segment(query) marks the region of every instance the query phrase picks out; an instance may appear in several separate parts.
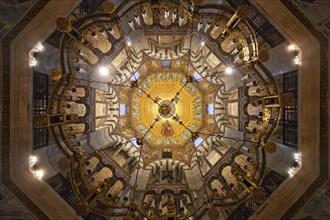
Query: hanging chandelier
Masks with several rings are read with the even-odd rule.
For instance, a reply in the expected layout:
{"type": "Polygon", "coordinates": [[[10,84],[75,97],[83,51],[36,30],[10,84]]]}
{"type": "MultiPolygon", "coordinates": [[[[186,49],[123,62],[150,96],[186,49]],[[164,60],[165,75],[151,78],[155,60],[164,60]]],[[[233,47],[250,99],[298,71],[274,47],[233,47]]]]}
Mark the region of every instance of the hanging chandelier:
{"type": "Polygon", "coordinates": [[[240,204],[250,199],[261,205],[266,199],[266,192],[261,185],[266,173],[265,153],[276,153],[276,144],[268,141],[277,125],[281,107],[292,105],[292,94],[280,94],[272,75],[262,63],[270,59],[267,51],[260,51],[254,31],[246,19],[249,13],[249,5],[241,5],[234,11],[228,5],[204,4],[200,1],[127,1],[117,6],[112,1],[104,1],[101,11],[77,19],[73,22],[68,18],[57,18],[57,30],[62,33],[59,50],[59,67],[50,72],[53,85],[46,116],[35,117],[35,127],[49,127],[56,144],[63,155],[58,164],[63,172],[68,171],[71,185],[77,200],[75,207],[77,215],[85,217],[91,212],[112,219],[199,219],[206,214],[213,220],[222,217],[221,208],[240,204]],[[85,139],[100,147],[92,149],[84,147],[85,139]],[[90,135],[101,131],[105,136],[90,135]],[[232,131],[239,130],[241,135],[232,131]]]}

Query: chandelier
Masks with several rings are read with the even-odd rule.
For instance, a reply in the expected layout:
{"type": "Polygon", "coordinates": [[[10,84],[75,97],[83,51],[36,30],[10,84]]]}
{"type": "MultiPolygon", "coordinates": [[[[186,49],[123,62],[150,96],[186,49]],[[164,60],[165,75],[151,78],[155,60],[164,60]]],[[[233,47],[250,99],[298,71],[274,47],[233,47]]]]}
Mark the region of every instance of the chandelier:
{"type": "Polygon", "coordinates": [[[110,0],[103,3],[102,10],[71,22],[70,18],[57,18],[57,30],[62,32],[59,51],[60,66],[50,72],[53,86],[46,115],[34,116],[35,127],[49,127],[55,142],[64,157],[57,163],[63,171],[68,171],[71,185],[77,200],[75,208],[77,215],[86,216],[91,212],[108,218],[139,219],[199,219],[206,213],[212,219],[220,219],[221,208],[239,204],[249,199],[261,205],[265,200],[267,195],[261,185],[266,172],[266,153],[275,153],[277,144],[268,141],[278,123],[281,107],[293,104],[292,94],[280,94],[272,75],[262,63],[269,59],[268,51],[260,51],[254,31],[246,19],[250,7],[241,4],[235,11],[226,5],[204,4],[200,1],[179,1],[125,1],[117,7],[110,0]],[[87,135],[90,142],[99,142],[98,148],[92,149],[83,146],[87,135]],[[101,138],[90,133],[97,131],[107,133],[101,138]],[[233,130],[242,131],[238,136],[233,130]]]}

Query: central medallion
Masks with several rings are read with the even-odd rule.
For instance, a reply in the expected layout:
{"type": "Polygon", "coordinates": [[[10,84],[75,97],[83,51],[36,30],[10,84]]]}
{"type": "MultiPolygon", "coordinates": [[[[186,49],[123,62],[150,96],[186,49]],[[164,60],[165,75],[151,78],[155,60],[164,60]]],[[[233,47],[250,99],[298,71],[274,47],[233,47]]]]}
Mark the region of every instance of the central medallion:
{"type": "Polygon", "coordinates": [[[162,101],[159,105],[159,106],[158,110],[161,116],[161,117],[165,118],[169,118],[173,116],[174,116],[175,112],[175,106],[173,102],[172,104],[172,102],[168,100],[166,100],[162,101]]]}
{"type": "MultiPolygon", "coordinates": [[[[140,78],[138,82],[138,87],[135,87],[128,96],[130,99],[130,124],[132,130],[125,129],[128,139],[136,137],[143,137],[144,145],[144,149],[149,149],[150,153],[149,156],[144,157],[145,162],[157,158],[162,155],[163,150],[169,150],[173,153],[173,158],[181,158],[187,153],[181,154],[183,149],[188,151],[187,146],[191,147],[190,139],[191,141],[191,131],[198,131],[203,125],[202,120],[204,116],[203,111],[203,93],[201,93],[200,83],[192,82],[188,82],[188,78],[186,72],[180,65],[187,66],[184,60],[173,61],[171,68],[164,69],[160,66],[161,62],[151,60],[145,60],[145,67],[141,66],[139,70],[140,78]]],[[[191,71],[188,75],[192,75],[191,71]]]]}

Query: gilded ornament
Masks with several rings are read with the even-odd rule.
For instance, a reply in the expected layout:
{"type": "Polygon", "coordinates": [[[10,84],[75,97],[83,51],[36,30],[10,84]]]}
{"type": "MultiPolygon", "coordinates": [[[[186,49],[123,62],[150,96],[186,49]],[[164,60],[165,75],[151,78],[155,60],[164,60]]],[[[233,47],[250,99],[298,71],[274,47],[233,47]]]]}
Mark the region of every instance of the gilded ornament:
{"type": "Polygon", "coordinates": [[[283,93],[285,94],[280,94],[280,97],[281,107],[290,106],[294,106],[295,102],[294,94],[292,93],[283,93]]]}
{"type": "Polygon", "coordinates": [[[220,215],[219,211],[215,208],[214,207],[210,207],[212,208],[209,208],[208,213],[209,218],[212,220],[217,220],[219,219],[220,215]]]}
{"type": "Polygon", "coordinates": [[[62,17],[58,17],[56,20],[57,29],[59,32],[68,33],[72,31],[72,28],[70,20],[67,18],[62,17]]]}
{"type": "Polygon", "coordinates": [[[78,204],[77,202],[76,208],[75,206],[76,212],[77,214],[81,216],[87,216],[89,212],[89,207],[87,202],[79,202],[78,204]]]}
{"type": "Polygon", "coordinates": [[[252,199],[259,204],[265,201],[266,200],[266,196],[264,188],[260,187],[256,187],[251,190],[252,199]]]}
{"type": "Polygon", "coordinates": [[[59,81],[63,76],[63,74],[60,68],[55,68],[50,71],[50,75],[51,79],[55,81],[59,81]]]}
{"type": "Polygon", "coordinates": [[[264,147],[266,151],[266,152],[271,153],[275,153],[277,150],[277,145],[273,142],[267,142],[264,147]]]}
{"type": "Polygon", "coordinates": [[[67,158],[61,158],[58,163],[59,168],[62,170],[64,170],[70,167],[70,160],[67,158]]]}
{"type": "Polygon", "coordinates": [[[249,13],[249,6],[246,4],[242,4],[243,5],[239,5],[237,8],[236,14],[238,18],[243,19],[247,17],[248,17],[249,13]]]}
{"type": "Polygon", "coordinates": [[[261,50],[263,51],[259,51],[258,57],[259,61],[263,62],[267,62],[270,58],[269,52],[266,50],[261,50]]]}
{"type": "Polygon", "coordinates": [[[110,0],[106,0],[102,5],[103,9],[106,13],[113,13],[115,11],[115,7],[114,3],[110,0]]]}

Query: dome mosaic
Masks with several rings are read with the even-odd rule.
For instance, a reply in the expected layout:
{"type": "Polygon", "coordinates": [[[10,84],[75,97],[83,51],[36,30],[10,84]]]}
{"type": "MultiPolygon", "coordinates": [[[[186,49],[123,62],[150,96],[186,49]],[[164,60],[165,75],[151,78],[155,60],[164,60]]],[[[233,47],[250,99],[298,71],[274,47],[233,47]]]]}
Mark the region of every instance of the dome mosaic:
{"type": "Polygon", "coordinates": [[[59,169],[67,173],[77,201],[74,207],[78,215],[84,217],[92,213],[111,219],[199,219],[207,212],[210,219],[219,219],[220,209],[248,201],[260,206],[270,194],[261,186],[266,173],[266,154],[276,152],[276,145],[269,140],[279,121],[281,107],[293,105],[294,101],[292,94],[281,94],[271,72],[262,63],[269,59],[268,51],[261,51],[254,30],[246,19],[250,8],[246,5],[239,5],[235,11],[227,5],[201,4],[197,1],[128,1],[117,8],[111,1],[105,1],[97,12],[74,20],[70,18],[57,18],[57,30],[61,33],[59,67],[51,71],[52,87],[46,117],[35,117],[35,127],[48,127],[62,156],[58,163],[59,169]],[[86,140],[95,148],[88,148],[83,144],[86,140]]]}

